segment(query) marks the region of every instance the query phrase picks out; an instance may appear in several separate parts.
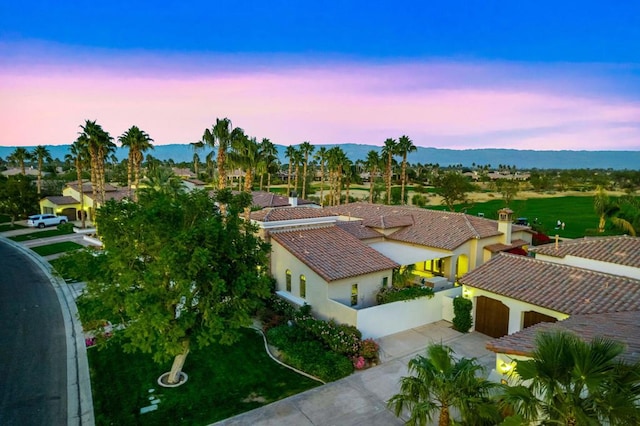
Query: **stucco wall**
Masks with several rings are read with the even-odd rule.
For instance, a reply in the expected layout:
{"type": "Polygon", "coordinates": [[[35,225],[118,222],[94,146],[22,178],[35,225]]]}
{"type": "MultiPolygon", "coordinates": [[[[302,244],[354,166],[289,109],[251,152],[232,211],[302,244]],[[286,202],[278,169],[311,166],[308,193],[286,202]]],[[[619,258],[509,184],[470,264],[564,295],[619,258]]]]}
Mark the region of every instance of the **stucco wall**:
{"type": "Polygon", "coordinates": [[[536,254],[536,259],[561,264],[572,266],[605,273],[627,277],[640,280],[640,268],[636,268],[628,266],[605,262],[588,259],[572,256],[566,256],[562,258],[538,254],[536,254]]]}

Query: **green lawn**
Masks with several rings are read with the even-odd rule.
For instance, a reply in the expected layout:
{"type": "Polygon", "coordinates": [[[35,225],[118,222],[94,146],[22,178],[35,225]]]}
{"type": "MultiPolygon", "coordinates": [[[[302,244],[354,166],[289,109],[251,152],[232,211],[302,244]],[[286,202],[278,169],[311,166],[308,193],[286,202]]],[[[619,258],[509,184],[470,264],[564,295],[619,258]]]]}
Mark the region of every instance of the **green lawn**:
{"type": "Polygon", "coordinates": [[[83,248],[83,246],[74,242],[66,241],[52,244],[35,247],[30,248],[41,256],[43,256],[75,250],[83,248]]]}
{"type": "MultiPolygon", "coordinates": [[[[570,197],[536,198],[512,201],[509,207],[514,211],[514,218],[521,217],[527,217],[531,223],[537,218],[544,232],[549,235],[558,234],[562,237],[571,238],[578,238],[587,235],[595,235],[599,219],[593,209],[593,197],[570,196],[570,197]],[[565,230],[555,230],[557,220],[565,222],[565,230]]],[[[504,202],[501,198],[483,203],[475,203],[471,206],[467,205],[466,212],[472,215],[483,213],[488,218],[497,219],[497,211],[504,207],[504,202]]],[[[604,235],[621,234],[621,232],[614,230],[609,230],[604,235]]],[[[464,206],[458,205],[455,210],[460,211],[464,206]]]]}
{"type": "Polygon", "coordinates": [[[72,234],[74,229],[71,227],[66,227],[62,229],[53,229],[26,234],[10,237],[10,239],[19,242],[32,240],[51,237],[72,234]]]}
{"type": "Polygon", "coordinates": [[[273,362],[265,352],[262,337],[253,330],[246,329],[240,342],[230,346],[213,345],[203,350],[191,350],[183,370],[189,377],[188,382],[178,388],[163,388],[157,385],[157,378],[170,369],[170,363],[163,366],[154,363],[149,355],[123,353],[119,341],[113,340],[109,346],[103,349],[92,348],[88,349],[96,425],[205,425],[258,407],[317,386],[319,383],[297,374],[273,362]],[[149,396],[160,399],[159,410],[140,415],[140,408],[150,405],[149,396]]]}
{"type": "Polygon", "coordinates": [[[18,229],[23,229],[27,227],[17,224],[17,223],[12,227],[10,222],[8,223],[0,223],[0,232],[4,232],[13,230],[18,229]]]}

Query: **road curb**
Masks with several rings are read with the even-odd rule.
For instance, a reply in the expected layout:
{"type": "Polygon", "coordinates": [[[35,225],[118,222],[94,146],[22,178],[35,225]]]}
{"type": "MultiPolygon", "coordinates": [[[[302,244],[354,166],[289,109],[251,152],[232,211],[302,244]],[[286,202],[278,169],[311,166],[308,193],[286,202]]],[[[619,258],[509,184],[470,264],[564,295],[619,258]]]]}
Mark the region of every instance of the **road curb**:
{"type": "Polygon", "coordinates": [[[95,425],[88,361],[82,326],[78,318],[78,311],[71,290],[64,280],[53,275],[51,266],[45,259],[18,243],[1,235],[0,238],[32,259],[49,278],[51,284],[55,291],[59,301],[64,322],[66,338],[67,354],[67,417],[69,426],[79,425],[84,426],[91,426],[95,425]]]}

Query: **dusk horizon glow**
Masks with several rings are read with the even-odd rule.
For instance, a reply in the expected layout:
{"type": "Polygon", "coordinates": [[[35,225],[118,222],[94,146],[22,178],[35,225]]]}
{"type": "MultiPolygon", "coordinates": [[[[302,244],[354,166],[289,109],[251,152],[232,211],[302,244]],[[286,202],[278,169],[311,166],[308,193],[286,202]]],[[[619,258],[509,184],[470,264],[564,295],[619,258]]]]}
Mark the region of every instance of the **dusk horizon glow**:
{"type": "MultiPolygon", "coordinates": [[[[119,46],[126,41],[112,42],[78,38],[72,43],[64,38],[27,33],[28,24],[0,17],[0,37],[0,146],[60,145],[73,143],[84,120],[97,120],[115,139],[134,124],[146,131],[158,145],[195,142],[219,118],[227,117],[250,136],[270,138],[276,144],[289,145],[309,141],[313,144],[357,143],[381,146],[385,139],[408,135],[416,146],[455,149],[504,148],[546,150],[640,150],[640,65],[635,57],[622,55],[599,59],[601,52],[576,60],[565,60],[520,57],[521,53],[499,57],[483,54],[482,49],[470,49],[465,53],[453,42],[450,54],[439,52],[411,56],[404,51],[392,56],[384,46],[379,55],[368,45],[360,53],[352,46],[343,50],[270,49],[268,36],[261,44],[251,31],[246,41],[229,41],[239,45],[238,50],[194,47],[185,38],[181,49],[147,41],[136,46],[119,46]]],[[[550,56],[560,56],[557,49],[550,56]]]]}

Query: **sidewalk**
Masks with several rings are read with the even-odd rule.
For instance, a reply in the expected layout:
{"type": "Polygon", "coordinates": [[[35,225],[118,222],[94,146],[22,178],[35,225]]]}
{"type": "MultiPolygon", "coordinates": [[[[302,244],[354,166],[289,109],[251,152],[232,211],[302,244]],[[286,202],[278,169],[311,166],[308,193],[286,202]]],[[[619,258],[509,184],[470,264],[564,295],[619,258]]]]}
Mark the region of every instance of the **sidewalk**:
{"type": "Polygon", "coordinates": [[[367,425],[401,425],[405,422],[393,414],[386,406],[386,401],[393,395],[399,392],[399,381],[401,377],[408,375],[407,366],[410,359],[423,352],[428,344],[442,342],[452,347],[459,357],[476,357],[479,363],[487,367],[487,376],[495,364],[495,354],[485,349],[485,344],[490,338],[478,333],[462,334],[452,329],[451,324],[445,321],[438,322],[379,339],[382,364],[364,371],[357,372],[345,378],[216,423],[214,425],[278,425],[289,426],[367,425]]]}

